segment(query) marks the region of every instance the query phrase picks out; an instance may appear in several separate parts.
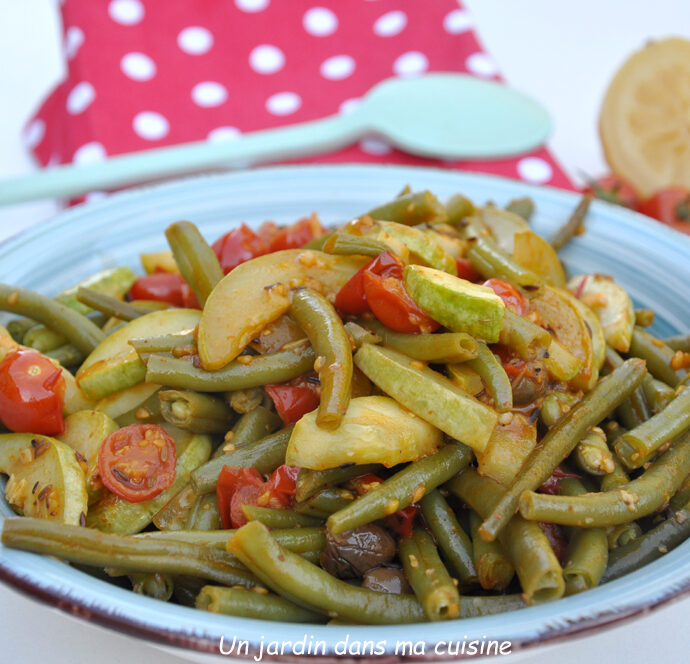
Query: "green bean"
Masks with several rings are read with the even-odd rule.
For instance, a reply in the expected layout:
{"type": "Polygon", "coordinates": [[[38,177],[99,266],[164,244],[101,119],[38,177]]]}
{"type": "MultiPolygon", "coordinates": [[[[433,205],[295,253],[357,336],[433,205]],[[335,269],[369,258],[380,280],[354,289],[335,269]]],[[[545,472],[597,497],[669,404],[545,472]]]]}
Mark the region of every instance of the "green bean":
{"type": "Polygon", "coordinates": [[[187,525],[188,517],[195,503],[196,496],[190,484],[187,484],[167,503],[153,516],[152,521],[159,530],[183,530],[187,525]]]}
{"type": "Polygon", "coordinates": [[[13,339],[18,343],[23,343],[24,336],[28,331],[37,324],[35,321],[25,318],[19,318],[8,321],[6,328],[13,339]]]}
{"type": "Polygon", "coordinates": [[[465,333],[406,334],[394,332],[375,320],[362,321],[363,326],[381,338],[383,344],[403,353],[411,358],[422,361],[435,362],[464,362],[478,357],[480,344],[472,337],[465,333]]]}
{"type": "Polygon", "coordinates": [[[676,511],[682,508],[684,504],[690,501],[690,474],[683,482],[675,494],[671,499],[669,504],[670,510],[676,511]]]}
{"type": "Polygon", "coordinates": [[[266,397],[265,391],[260,387],[253,387],[230,392],[225,395],[227,403],[235,412],[245,414],[252,411],[257,407],[261,405],[266,397]]]}
{"type": "Polygon", "coordinates": [[[573,451],[572,458],[577,466],[583,471],[591,475],[600,476],[612,473],[615,469],[615,463],[613,455],[609,449],[604,432],[598,427],[593,427],[583,438],[577,445],[573,451]]]}
{"type": "Polygon", "coordinates": [[[551,344],[552,338],[548,331],[507,309],[505,311],[499,339],[500,343],[512,349],[523,359],[531,359],[543,357],[551,344]]]}
{"type": "Polygon", "coordinates": [[[473,457],[471,449],[460,443],[450,443],[433,455],[417,460],[392,476],[379,485],[356,499],[352,504],[330,516],[327,523],[328,529],[335,535],[382,518],[421,500],[424,495],[448,480],[469,464],[473,457]]]}
{"type": "Polygon", "coordinates": [[[96,530],[47,520],[23,517],[4,519],[2,541],[5,546],[55,556],[72,562],[99,567],[113,567],[130,572],[151,572],[194,575],[225,585],[253,586],[256,582],[253,575],[231,563],[232,558],[225,551],[162,539],[130,537],[103,533],[96,530]]]}
{"type": "Polygon", "coordinates": [[[321,524],[323,520],[299,513],[289,509],[277,509],[244,504],[242,508],[244,515],[248,521],[259,521],[271,529],[277,529],[296,528],[306,526],[317,526],[321,524]]]}
{"type": "Polygon", "coordinates": [[[217,497],[214,493],[211,493],[203,495],[197,496],[193,506],[189,512],[185,528],[191,530],[209,531],[218,530],[221,526],[221,520],[217,497]]]}
{"type": "Polygon", "coordinates": [[[307,335],[317,357],[314,367],[318,374],[321,387],[320,402],[316,419],[317,426],[328,429],[336,429],[339,425],[350,401],[353,369],[352,350],[347,333],[340,318],[332,305],[324,296],[309,288],[299,288],[292,292],[290,308],[289,312],[307,335]]]}
{"type": "Polygon", "coordinates": [[[528,289],[533,294],[539,290],[543,280],[540,276],[518,264],[513,258],[501,250],[492,239],[479,234],[471,240],[467,255],[473,266],[483,277],[488,278],[495,276],[507,279],[512,283],[528,289]],[[491,267],[491,274],[485,273],[487,264],[491,267]]]}
{"type": "Polygon", "coordinates": [[[54,331],[42,324],[37,324],[30,328],[24,335],[22,343],[42,353],[53,350],[68,343],[66,337],[58,332],[54,331]]]}
{"type": "Polygon", "coordinates": [[[193,354],[196,349],[196,339],[193,332],[183,332],[152,337],[129,339],[129,343],[141,357],[146,357],[153,353],[171,353],[177,357],[179,350],[184,350],[187,355],[193,354]]]}
{"type": "Polygon", "coordinates": [[[197,609],[205,610],[214,613],[272,621],[302,623],[321,623],[327,621],[323,615],[303,608],[279,596],[264,594],[242,588],[232,588],[213,586],[203,586],[197,596],[195,605],[197,609]]]}
{"type": "Polygon", "coordinates": [[[615,444],[615,450],[618,456],[627,467],[632,469],[641,467],[659,450],[662,445],[680,435],[690,427],[690,388],[684,388],[666,408],[642,424],[619,437],[615,444]]]}
{"type": "MultiPolygon", "coordinates": [[[[690,352],[690,334],[681,334],[669,337],[664,340],[665,344],[670,348],[675,351],[680,350],[684,352],[690,352]]],[[[9,323],[8,328],[9,330],[9,323]]]]}
{"type": "Polygon", "coordinates": [[[293,348],[262,356],[240,356],[252,359],[246,362],[238,358],[219,370],[209,371],[197,367],[189,360],[153,354],[148,357],[146,364],[146,381],[181,389],[189,389],[202,392],[229,391],[260,386],[273,383],[280,383],[296,378],[313,369],[316,357],[310,345],[302,344],[293,348]]]}
{"type": "Polygon", "coordinates": [[[507,412],[513,409],[513,396],[511,383],[501,363],[494,353],[483,343],[479,343],[478,346],[479,353],[477,357],[468,361],[467,365],[479,374],[493,400],[495,409],[499,412],[507,412]]]}
{"type": "Polygon", "coordinates": [[[513,199],[506,205],[505,209],[521,217],[526,221],[530,221],[535,209],[535,205],[532,199],[528,197],[522,197],[513,199]]]}
{"type": "Polygon", "coordinates": [[[202,307],[215,286],[223,277],[223,271],[214,252],[205,240],[195,225],[187,221],[181,221],[173,224],[166,229],[165,234],[176,262],[184,279],[188,283],[202,307]]]}
{"type": "MultiPolygon", "coordinates": [[[[607,529],[607,539],[608,547],[610,551],[624,546],[633,541],[642,535],[642,528],[635,522],[631,522],[629,523],[623,524],[607,529]]],[[[592,531],[597,529],[588,529],[592,531]]]]}
{"type": "Polygon", "coordinates": [[[0,310],[24,316],[28,316],[52,329],[60,330],[65,337],[85,354],[90,353],[105,337],[104,333],[93,323],[89,319],[73,310],[45,296],[30,290],[0,283],[0,310]]]}
{"type": "Polygon", "coordinates": [[[196,433],[222,433],[228,431],[232,423],[234,416],[233,412],[220,397],[200,393],[188,390],[166,390],[158,391],[161,413],[166,421],[180,428],[196,433]]]}
{"type": "Polygon", "coordinates": [[[460,614],[460,597],[458,591],[439,556],[438,552],[431,538],[424,530],[416,529],[411,536],[403,539],[399,546],[399,554],[405,574],[409,581],[429,620],[436,621],[458,618],[460,614]]]}
{"type": "Polygon", "coordinates": [[[470,524],[472,539],[473,560],[477,573],[479,583],[484,590],[503,590],[509,585],[515,574],[515,568],[506,555],[499,541],[485,542],[479,535],[478,530],[482,521],[475,511],[470,511],[470,524]]]}
{"type": "Polygon", "coordinates": [[[675,390],[663,382],[649,375],[643,380],[642,387],[647,402],[653,414],[657,413],[664,409],[676,396],[675,390]]]}
{"type": "Polygon", "coordinates": [[[578,234],[583,229],[586,216],[592,199],[591,195],[588,194],[583,196],[573,212],[566,222],[559,228],[549,241],[551,245],[554,249],[559,250],[569,242],[573,236],[578,234]]]}
{"type": "Polygon", "coordinates": [[[74,367],[80,364],[85,359],[85,355],[77,347],[72,344],[66,344],[53,350],[48,351],[43,354],[57,361],[64,367],[74,367]]]}
{"type": "Polygon", "coordinates": [[[448,218],[447,223],[451,225],[457,225],[464,219],[474,214],[476,210],[474,205],[471,200],[461,194],[455,194],[448,199],[445,204],[446,211],[448,218]]]}
{"type": "Polygon", "coordinates": [[[338,618],[358,623],[377,624],[395,624],[425,621],[424,610],[415,597],[409,595],[387,594],[353,586],[332,576],[327,572],[280,546],[265,527],[258,522],[250,522],[238,530],[228,544],[228,549],[268,587],[286,599],[306,608],[315,610],[334,618],[338,618]]]}
{"type": "Polygon", "coordinates": [[[314,238],[302,246],[305,249],[319,250],[322,251],[324,246],[337,232],[336,230],[330,230],[324,234],[314,238]]]}
{"type": "Polygon", "coordinates": [[[323,251],[326,253],[340,255],[365,255],[374,257],[390,249],[388,245],[374,238],[354,234],[342,231],[334,234],[323,244],[323,251]]]}
{"type": "Polygon", "coordinates": [[[381,467],[377,464],[365,464],[367,465],[346,464],[345,466],[319,471],[302,468],[299,473],[296,483],[296,492],[295,497],[298,502],[304,501],[316,494],[319,490],[342,484],[356,477],[377,471],[381,467]]]}
{"type": "Polygon", "coordinates": [[[480,528],[480,534],[484,539],[491,540],[509,523],[518,506],[521,494],[526,491],[535,490],[547,480],[562,460],[566,458],[591,427],[597,425],[611,410],[624,401],[639,384],[646,372],[644,362],[637,359],[628,360],[600,382],[551,429],[542,440],[540,444],[525,462],[523,470],[493,509],[480,528]]]}
{"type": "Polygon", "coordinates": [[[363,344],[368,343],[378,344],[382,342],[382,338],[375,334],[361,325],[348,320],[344,325],[346,331],[352,340],[355,348],[360,348],[363,344]]]}
{"type": "MultiPolygon", "coordinates": [[[[627,401],[622,403],[616,410],[616,414],[623,425],[627,428],[632,428],[637,426],[648,419],[650,415],[644,391],[643,392],[644,381],[643,385],[635,390],[627,401]]],[[[623,359],[612,347],[606,346],[605,364],[602,368],[602,375],[604,375],[612,369],[622,365],[623,359]]],[[[651,380],[651,376],[647,375],[644,380],[651,380]]]]}
{"type": "Polygon", "coordinates": [[[345,489],[337,488],[328,488],[320,491],[305,501],[293,504],[293,509],[299,513],[324,519],[348,506],[353,502],[355,498],[353,493],[345,489]]]}
{"type": "MultiPolygon", "coordinates": [[[[520,515],[514,515],[499,535],[499,540],[514,567],[519,578],[526,604],[538,603],[560,598],[564,592],[564,582],[560,565],[545,534],[537,523],[523,519],[520,515]]],[[[475,469],[468,468],[450,481],[446,486],[484,519],[494,508],[506,491],[492,479],[479,476],[475,469]]]]}
{"type": "Polygon", "coordinates": [[[113,417],[120,427],[126,426],[144,421],[148,423],[164,424],[164,421],[160,413],[160,402],[158,398],[158,389],[142,402],[137,403],[129,410],[120,415],[113,417]]]}
{"type": "Polygon", "coordinates": [[[690,471],[690,434],[686,434],[661,455],[653,465],[638,478],[607,492],[594,493],[576,497],[545,495],[525,490],[520,499],[520,512],[526,519],[585,527],[606,527],[634,521],[655,511],[671,498],[690,471]]]}
{"type": "Polygon", "coordinates": [[[275,413],[262,406],[256,408],[240,417],[225,437],[225,443],[218,447],[213,455],[214,459],[226,453],[254,442],[276,431],[282,424],[280,417],[275,413]]]}
{"type": "Polygon", "coordinates": [[[635,327],[632,338],[629,353],[631,355],[645,360],[649,371],[654,377],[675,388],[683,377],[670,367],[674,351],[663,342],[639,327],[635,327]]]}
{"type": "Polygon", "coordinates": [[[118,319],[122,321],[131,321],[153,310],[142,306],[137,307],[130,303],[122,301],[105,294],[97,292],[87,288],[81,287],[77,290],[77,300],[93,309],[100,311],[110,317],[118,319]]]}
{"type": "Polygon", "coordinates": [[[150,572],[146,573],[134,573],[129,575],[133,592],[162,601],[167,601],[172,597],[174,586],[173,577],[169,574],[164,574],[157,572],[150,572]]]}
{"type": "Polygon", "coordinates": [[[624,546],[619,547],[609,555],[609,564],[601,582],[607,582],[629,573],[661,557],[669,551],[685,541],[690,535],[690,503],[687,503],[670,517],[638,538],[624,546]]]}
{"type": "Polygon", "coordinates": [[[635,309],[635,324],[640,327],[647,327],[651,326],[654,322],[655,314],[654,310],[646,308],[641,309],[635,309]]]}
{"type": "Polygon", "coordinates": [[[602,476],[600,482],[600,487],[601,491],[609,491],[629,482],[630,481],[626,471],[615,456],[613,459],[614,464],[614,468],[612,472],[602,476]]]}
{"type": "Polygon", "coordinates": [[[570,411],[575,404],[580,400],[578,396],[569,392],[551,392],[544,398],[540,412],[540,418],[546,427],[550,429],[557,424],[564,414],[570,411]]]}
{"type": "Polygon", "coordinates": [[[185,575],[176,575],[174,582],[174,587],[173,594],[176,601],[183,606],[195,608],[196,604],[196,598],[201,589],[206,583],[206,581],[197,577],[185,575]]]}
{"type": "Polygon", "coordinates": [[[391,221],[411,226],[423,223],[445,223],[448,218],[444,207],[433,193],[426,190],[421,192],[405,194],[396,198],[389,202],[371,209],[367,214],[374,219],[391,221]]]}
{"type": "MultiPolygon", "coordinates": [[[[593,528],[589,529],[578,529],[571,537],[563,569],[563,573],[566,584],[566,595],[572,595],[596,587],[599,583],[607,564],[609,549],[606,530],[600,528],[593,528]]],[[[580,480],[573,478],[566,478],[560,481],[561,494],[569,496],[581,495],[587,493],[587,488],[580,480]]]]}
{"type": "Polygon", "coordinates": [[[204,494],[215,490],[219,475],[224,465],[246,467],[253,467],[261,473],[266,474],[271,472],[285,461],[285,453],[293,427],[288,427],[270,435],[226,453],[211,460],[197,468],[191,475],[191,481],[196,494],[204,494]]]}
{"type": "Polygon", "coordinates": [[[437,489],[425,495],[420,504],[424,518],[449,566],[462,583],[468,585],[477,582],[477,573],[472,555],[472,542],[459,523],[454,512],[437,489]]]}

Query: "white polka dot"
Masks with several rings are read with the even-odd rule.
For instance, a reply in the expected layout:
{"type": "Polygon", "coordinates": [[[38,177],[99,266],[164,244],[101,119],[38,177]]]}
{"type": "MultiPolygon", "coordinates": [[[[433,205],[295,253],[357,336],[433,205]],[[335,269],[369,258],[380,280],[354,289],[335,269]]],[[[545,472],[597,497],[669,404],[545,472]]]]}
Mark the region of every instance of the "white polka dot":
{"type": "Polygon", "coordinates": [[[64,41],[64,50],[66,57],[70,60],[74,58],[85,39],[84,33],[78,26],[71,26],[66,31],[64,41]]]}
{"type": "Polygon", "coordinates": [[[136,134],[147,140],[158,140],[163,138],[169,133],[169,123],[167,119],[159,113],[150,111],[144,111],[137,114],[133,119],[133,128],[136,134]]]}
{"type": "Polygon", "coordinates": [[[219,83],[211,81],[206,81],[195,85],[191,92],[192,99],[198,106],[205,107],[214,107],[219,106],[227,100],[228,93],[225,87],[219,83]]]}
{"type": "Polygon", "coordinates": [[[180,49],[190,55],[200,55],[209,51],[213,45],[214,39],[212,33],[205,28],[198,26],[191,26],[184,29],[178,34],[177,43],[180,49]]]}
{"type": "Polygon", "coordinates": [[[266,100],[266,108],[268,112],[274,115],[282,116],[292,114],[300,108],[302,101],[299,95],[293,92],[282,92],[273,95],[266,100]]]}
{"type": "Polygon", "coordinates": [[[456,9],[447,14],[444,18],[443,25],[445,31],[451,34],[458,34],[470,30],[473,25],[472,17],[466,10],[456,9]]]}
{"type": "Polygon", "coordinates": [[[90,203],[95,202],[101,201],[107,197],[107,192],[99,190],[97,191],[90,192],[85,195],[85,201],[90,203]]]}
{"type": "Polygon", "coordinates": [[[389,154],[393,149],[391,145],[385,141],[378,138],[370,137],[362,139],[359,143],[359,146],[361,150],[369,154],[379,156],[389,154]]]}
{"type": "Polygon", "coordinates": [[[141,21],[145,13],[143,4],[138,0],[111,0],[108,7],[108,12],[112,20],[123,25],[133,25],[141,21]]]}
{"type": "Polygon", "coordinates": [[[136,52],[126,54],[122,59],[120,65],[124,74],[135,81],[143,81],[150,80],[156,73],[156,66],[154,61],[148,56],[142,53],[136,52]]]}
{"type": "Polygon", "coordinates": [[[267,44],[263,44],[254,48],[251,52],[249,58],[249,62],[252,69],[258,73],[263,74],[272,74],[282,69],[285,63],[285,57],[282,51],[275,46],[267,44]]]}
{"type": "Polygon", "coordinates": [[[342,102],[339,107],[339,112],[343,114],[348,114],[354,111],[361,103],[361,98],[351,98],[342,102]]]}
{"type": "Polygon", "coordinates": [[[24,130],[23,135],[23,139],[25,144],[29,149],[33,149],[41,142],[44,137],[46,128],[45,122],[42,119],[38,118],[28,124],[24,130]]]}
{"type": "Polygon", "coordinates": [[[395,61],[393,65],[393,69],[396,74],[400,76],[407,77],[419,75],[426,71],[428,64],[428,59],[423,53],[416,51],[410,51],[399,56],[395,61]]]}
{"type": "Polygon", "coordinates": [[[467,58],[465,63],[468,70],[475,75],[483,77],[490,77],[496,75],[498,72],[496,65],[488,54],[482,52],[478,52],[471,55],[467,58]]]}
{"type": "Polygon", "coordinates": [[[84,81],[77,84],[70,92],[67,97],[66,106],[68,113],[75,115],[82,113],[93,101],[96,95],[95,88],[88,82],[84,81]]]}
{"type": "Polygon", "coordinates": [[[326,59],[321,65],[320,70],[322,77],[332,80],[341,80],[351,75],[355,69],[355,62],[353,58],[347,55],[339,55],[326,59]]]}
{"type": "Polygon", "coordinates": [[[106,151],[103,145],[98,142],[89,142],[78,148],[75,152],[72,159],[73,163],[81,165],[91,164],[102,161],[106,158],[106,151]]]}
{"type": "Polygon", "coordinates": [[[394,36],[400,33],[407,25],[407,15],[402,11],[391,11],[379,17],[374,24],[373,29],[375,34],[379,36],[386,37],[394,36]]]}
{"type": "Polygon", "coordinates": [[[265,9],[269,4],[269,0],[235,0],[235,4],[237,8],[243,11],[251,13],[261,11],[265,9]]]}
{"type": "Polygon", "coordinates": [[[209,132],[207,139],[211,142],[218,142],[230,140],[235,140],[241,136],[241,131],[235,127],[223,126],[224,127],[219,127],[209,132]]]}
{"type": "Polygon", "coordinates": [[[517,165],[517,170],[520,177],[528,182],[540,184],[547,182],[551,179],[553,173],[552,168],[548,162],[538,157],[527,157],[520,160],[517,165]]]}
{"type": "Polygon", "coordinates": [[[305,13],[303,19],[303,28],[310,34],[318,37],[327,36],[335,32],[338,26],[338,20],[336,15],[329,9],[321,7],[314,7],[305,13]]]}

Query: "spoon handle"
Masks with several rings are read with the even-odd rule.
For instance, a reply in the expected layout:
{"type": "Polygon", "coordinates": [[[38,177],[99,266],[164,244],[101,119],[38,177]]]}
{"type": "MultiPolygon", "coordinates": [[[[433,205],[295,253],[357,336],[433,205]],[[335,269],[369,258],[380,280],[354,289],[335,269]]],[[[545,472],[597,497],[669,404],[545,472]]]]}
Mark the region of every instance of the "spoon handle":
{"type": "Polygon", "coordinates": [[[112,189],[154,180],[239,164],[254,164],[327,152],[346,146],[360,136],[362,130],[354,114],[333,116],[318,120],[244,134],[236,139],[214,142],[201,141],[137,152],[113,157],[97,163],[52,167],[33,174],[0,180],[0,206],[50,197],[68,198],[78,196],[94,190],[112,189]]]}

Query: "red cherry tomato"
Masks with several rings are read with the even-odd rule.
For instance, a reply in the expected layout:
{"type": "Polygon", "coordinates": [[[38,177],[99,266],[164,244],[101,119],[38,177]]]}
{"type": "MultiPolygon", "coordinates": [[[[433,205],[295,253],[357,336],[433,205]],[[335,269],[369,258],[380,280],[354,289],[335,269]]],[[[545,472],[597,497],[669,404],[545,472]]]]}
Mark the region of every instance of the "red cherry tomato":
{"type": "Polygon", "coordinates": [[[385,518],[384,522],[388,528],[392,530],[402,537],[407,538],[411,536],[413,531],[414,525],[419,509],[416,505],[411,505],[385,518]]]}
{"type": "Polygon", "coordinates": [[[304,376],[284,384],[269,384],[264,388],[273,401],[278,414],[286,425],[296,422],[305,414],[317,408],[320,402],[320,395],[318,382],[313,382],[304,376]]]}
{"type": "Polygon", "coordinates": [[[65,382],[60,369],[38,351],[21,348],[7,354],[0,364],[0,420],[9,429],[15,432],[54,435],[64,433],[63,406],[64,402],[65,382]]]}
{"type": "Polygon", "coordinates": [[[151,274],[137,279],[132,286],[129,293],[131,300],[152,300],[166,302],[176,307],[201,308],[196,297],[189,286],[180,274],[158,271],[151,274]]]}
{"type": "Polygon", "coordinates": [[[593,180],[583,189],[583,193],[587,193],[599,199],[636,210],[639,203],[639,197],[634,187],[625,180],[615,175],[608,175],[593,180]]]}
{"type": "Polygon", "coordinates": [[[529,303],[519,290],[507,281],[495,278],[491,278],[483,283],[483,285],[492,289],[503,301],[507,308],[518,315],[525,316],[530,310],[529,303]]]}
{"type": "Polygon", "coordinates": [[[343,314],[361,315],[370,311],[364,290],[364,271],[369,264],[363,267],[347,282],[343,285],[336,295],[335,304],[336,308],[343,314]]]}
{"type": "Polygon", "coordinates": [[[310,217],[302,219],[287,227],[278,232],[273,238],[270,243],[270,251],[276,251],[302,247],[312,240],[324,234],[325,230],[321,225],[315,214],[310,217]]]}
{"type": "Polygon", "coordinates": [[[686,234],[690,234],[690,190],[680,187],[672,187],[658,192],[648,199],[642,202],[638,208],[639,212],[656,219],[686,234]]]}
{"type": "Polygon", "coordinates": [[[461,258],[457,258],[456,261],[458,275],[457,276],[468,281],[475,282],[479,281],[481,277],[474,267],[469,259],[461,258]]]}
{"type": "Polygon", "coordinates": [[[163,428],[155,424],[133,424],[121,428],[109,435],[100,447],[98,458],[98,469],[103,484],[111,491],[123,499],[133,503],[144,501],[155,497],[171,486],[176,476],[176,449],[174,440],[163,428]]]}
{"type": "Polygon", "coordinates": [[[243,223],[239,228],[235,228],[217,240],[212,246],[225,275],[240,264],[258,256],[269,253],[269,248],[262,238],[243,223]]]}
{"type": "Polygon", "coordinates": [[[275,495],[281,495],[291,500],[296,495],[296,482],[301,468],[294,466],[290,466],[283,464],[276,469],[272,474],[267,483],[269,490],[275,495]]]}

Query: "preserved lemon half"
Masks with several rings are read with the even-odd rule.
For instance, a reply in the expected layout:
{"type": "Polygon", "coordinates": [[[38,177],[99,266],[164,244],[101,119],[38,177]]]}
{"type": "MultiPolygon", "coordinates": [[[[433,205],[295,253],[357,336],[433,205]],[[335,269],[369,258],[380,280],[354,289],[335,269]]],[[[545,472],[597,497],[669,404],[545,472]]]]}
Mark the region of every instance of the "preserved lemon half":
{"type": "Polygon", "coordinates": [[[599,128],[606,159],[615,173],[631,182],[644,197],[670,186],[690,187],[690,41],[679,38],[669,38],[650,43],[627,60],[611,82],[602,105],[599,128]]]}

